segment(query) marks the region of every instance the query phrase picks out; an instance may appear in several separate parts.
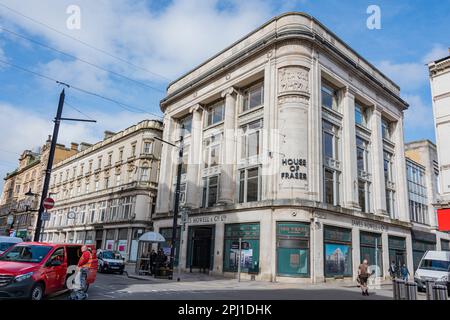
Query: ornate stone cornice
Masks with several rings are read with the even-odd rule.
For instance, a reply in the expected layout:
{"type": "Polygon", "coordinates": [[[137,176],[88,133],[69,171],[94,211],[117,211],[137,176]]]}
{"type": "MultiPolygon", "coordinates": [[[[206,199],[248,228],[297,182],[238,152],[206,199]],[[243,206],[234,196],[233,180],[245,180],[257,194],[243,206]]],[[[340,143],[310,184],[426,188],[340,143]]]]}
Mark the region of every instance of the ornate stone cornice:
{"type": "Polygon", "coordinates": [[[340,59],[343,63],[356,72],[367,81],[372,83],[385,92],[387,96],[394,100],[405,109],[409,106],[398,94],[399,87],[353,50],[329,30],[313,17],[303,13],[289,13],[276,17],[254,32],[225,49],[195,69],[170,84],[169,87],[176,86],[160,103],[161,110],[165,112],[166,107],[174,101],[178,100],[182,96],[187,95],[208,83],[212,81],[217,77],[237,67],[250,57],[265,52],[269,48],[282,42],[295,40],[299,40],[303,43],[316,45],[329,54],[340,59]],[[252,40],[253,42],[246,46],[244,50],[240,50],[233,54],[228,54],[215,64],[213,61],[220,56],[228,53],[239,44],[246,41],[258,31],[267,26],[277,21],[279,21],[288,16],[303,16],[297,21],[276,28],[271,32],[269,32],[260,38],[252,40]],[[197,76],[193,77],[193,72],[202,68],[206,69],[197,76]],[[319,32],[317,28],[311,27],[311,23],[319,26],[325,32],[319,32]],[[304,22],[305,18],[310,19],[310,23],[304,22]],[[212,67],[206,68],[205,66],[210,63],[212,67]],[[339,49],[344,46],[345,50],[339,49]],[[336,46],[339,42],[341,46],[336,46]]]}

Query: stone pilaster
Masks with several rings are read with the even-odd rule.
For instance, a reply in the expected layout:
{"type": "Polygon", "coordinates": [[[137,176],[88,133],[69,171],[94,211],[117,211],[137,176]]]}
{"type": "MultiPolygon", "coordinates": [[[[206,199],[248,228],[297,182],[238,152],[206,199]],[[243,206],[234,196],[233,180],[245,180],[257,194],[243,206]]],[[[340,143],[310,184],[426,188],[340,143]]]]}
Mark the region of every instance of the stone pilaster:
{"type": "Polygon", "coordinates": [[[396,202],[395,217],[403,221],[409,221],[409,212],[407,183],[406,170],[404,143],[403,126],[403,116],[397,121],[394,132],[395,154],[395,166],[395,184],[396,194],[395,198],[396,202]]]}
{"type": "Polygon", "coordinates": [[[186,203],[186,207],[195,208],[200,208],[201,197],[200,195],[201,185],[199,178],[201,163],[202,129],[202,109],[199,105],[195,105],[197,106],[192,107],[190,111],[192,114],[192,128],[190,150],[188,163],[187,178],[186,203]]]}
{"type": "MultiPolygon", "coordinates": [[[[162,144],[161,159],[160,173],[160,177],[158,187],[158,192],[156,209],[156,213],[165,213],[169,212],[170,204],[170,195],[172,191],[172,179],[173,169],[175,164],[173,161],[174,157],[173,155],[174,151],[173,147],[166,144],[162,144]]],[[[176,124],[174,120],[168,115],[164,119],[164,123],[163,140],[171,142],[173,138],[173,134],[176,130],[176,124]]],[[[154,143],[160,143],[159,141],[154,143]]]]}
{"type": "Polygon", "coordinates": [[[373,189],[373,199],[374,213],[386,215],[386,196],[383,160],[383,144],[381,124],[381,110],[375,107],[373,113],[371,121],[372,139],[372,160],[373,183],[372,181],[373,189]]]}
{"type": "Polygon", "coordinates": [[[343,139],[342,143],[343,153],[342,165],[343,171],[342,179],[343,183],[343,205],[348,208],[359,208],[358,197],[358,191],[357,187],[358,183],[357,160],[356,151],[356,141],[355,118],[355,97],[353,92],[348,87],[344,95],[343,108],[343,139]]]}
{"type": "Polygon", "coordinates": [[[222,93],[222,97],[225,98],[225,110],[224,133],[221,156],[221,169],[219,193],[219,203],[224,204],[229,204],[234,202],[235,196],[235,184],[234,180],[235,172],[236,140],[236,120],[235,122],[236,114],[237,91],[232,87],[231,87],[222,93]]]}

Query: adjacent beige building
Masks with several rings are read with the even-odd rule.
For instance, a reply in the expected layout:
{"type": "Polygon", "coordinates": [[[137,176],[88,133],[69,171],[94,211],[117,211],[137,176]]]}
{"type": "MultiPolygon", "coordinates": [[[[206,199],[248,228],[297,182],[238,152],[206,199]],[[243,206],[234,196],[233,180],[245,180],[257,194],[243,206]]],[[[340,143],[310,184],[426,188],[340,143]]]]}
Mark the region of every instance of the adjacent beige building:
{"type": "MultiPolygon", "coordinates": [[[[20,237],[26,240],[33,239],[34,236],[38,207],[47,164],[51,141],[50,136],[45,145],[37,152],[33,152],[29,150],[25,150],[19,159],[19,167],[13,172],[6,175],[0,202],[0,235],[7,235],[11,229],[15,231],[16,236],[20,237]],[[13,216],[13,224],[8,224],[8,217],[13,216]],[[34,195],[25,195],[30,192],[34,195]]],[[[56,144],[54,163],[55,164],[77,153],[77,144],[73,143],[69,149],[62,145],[56,144]]]]}
{"type": "MultiPolygon", "coordinates": [[[[244,276],[273,281],[291,278],[306,282],[318,282],[339,278],[355,278],[360,260],[367,258],[380,277],[387,277],[390,261],[396,257],[412,270],[413,266],[403,134],[403,112],[409,106],[400,97],[400,88],[313,17],[302,13],[287,13],[273,19],[170,84],[160,107],[165,114],[163,139],[179,144],[180,135],[184,135],[185,151],[183,162],[181,193],[182,206],[190,210],[182,240],[178,237],[176,245],[181,267],[186,270],[207,270],[213,274],[236,275],[239,239],[245,244],[242,257],[244,276]]],[[[176,162],[178,149],[164,144],[154,227],[166,236],[171,237],[173,201],[176,179],[176,162]]]]}
{"type": "Polygon", "coordinates": [[[428,140],[422,140],[420,141],[415,141],[405,144],[405,149],[407,176],[408,200],[410,219],[412,226],[412,241],[414,268],[416,269],[424,253],[428,250],[445,250],[450,251],[450,234],[438,231],[437,211],[436,206],[438,198],[439,178],[439,166],[436,145],[432,142],[428,140]]]}
{"type": "Polygon", "coordinates": [[[144,120],[118,133],[106,132],[103,140],[93,145],[82,144],[78,153],[54,166],[51,177],[50,190],[54,195],[56,206],[50,213],[50,220],[45,223],[42,241],[95,244],[97,248],[117,250],[129,261],[136,261],[138,237],[150,229],[156,198],[160,157],[161,143],[154,139],[162,136],[162,122],[151,120],[144,120]]]}

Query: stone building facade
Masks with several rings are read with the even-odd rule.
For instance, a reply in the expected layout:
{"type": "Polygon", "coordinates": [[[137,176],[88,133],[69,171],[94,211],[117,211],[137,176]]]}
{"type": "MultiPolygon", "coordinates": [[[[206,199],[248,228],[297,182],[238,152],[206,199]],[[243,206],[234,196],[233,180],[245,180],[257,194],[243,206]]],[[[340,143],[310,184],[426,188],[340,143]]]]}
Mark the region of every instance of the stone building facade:
{"type": "Polygon", "coordinates": [[[428,65],[429,69],[431,88],[433,103],[433,109],[436,131],[436,137],[437,151],[440,167],[440,187],[439,189],[440,193],[438,201],[439,203],[439,207],[448,209],[450,215],[450,149],[448,146],[448,138],[450,135],[450,50],[448,56],[433,62],[428,65]]]}
{"type": "MultiPolygon", "coordinates": [[[[9,235],[9,230],[14,230],[16,235],[26,240],[33,239],[34,235],[37,215],[36,211],[39,206],[40,194],[42,190],[51,142],[50,136],[45,145],[37,152],[33,152],[29,150],[24,151],[19,160],[19,167],[13,172],[6,175],[0,202],[0,235],[9,235]],[[8,224],[8,216],[14,216],[13,225],[8,224]],[[25,195],[30,192],[30,195],[25,195]]],[[[78,144],[72,143],[71,147],[67,149],[64,145],[56,144],[54,163],[55,164],[77,153],[78,144]]]]}
{"type": "Polygon", "coordinates": [[[58,242],[95,244],[97,248],[117,250],[129,261],[136,261],[138,237],[152,228],[151,220],[156,198],[160,159],[161,143],[154,139],[162,136],[162,123],[154,120],[145,120],[118,133],[106,132],[103,140],[93,145],[84,145],[79,153],[59,163],[54,167],[51,178],[50,192],[55,194],[56,207],[50,211],[50,219],[44,226],[43,241],[58,242]]]}
{"type": "MultiPolygon", "coordinates": [[[[355,279],[360,261],[366,257],[381,277],[387,276],[389,264],[395,254],[402,257],[412,270],[413,266],[403,134],[403,111],[409,106],[400,97],[400,88],[353,50],[316,19],[303,13],[287,13],[271,20],[169,85],[166,99],[161,101],[161,109],[165,114],[163,139],[179,144],[180,135],[184,135],[185,151],[183,162],[181,193],[182,206],[190,209],[181,241],[177,235],[177,259],[185,270],[208,270],[213,274],[235,275],[237,268],[239,238],[244,244],[242,256],[244,276],[273,281],[294,278],[301,282],[318,282],[339,278],[355,279]]],[[[154,227],[166,236],[171,237],[173,197],[176,180],[177,149],[165,144],[162,149],[162,162],[154,227]]]]}
{"type": "Polygon", "coordinates": [[[424,253],[428,250],[443,250],[450,251],[450,234],[438,231],[437,210],[436,206],[439,193],[439,166],[436,145],[428,140],[409,142],[405,144],[405,150],[407,174],[408,199],[410,218],[412,225],[412,240],[414,269],[416,269],[424,253]]]}

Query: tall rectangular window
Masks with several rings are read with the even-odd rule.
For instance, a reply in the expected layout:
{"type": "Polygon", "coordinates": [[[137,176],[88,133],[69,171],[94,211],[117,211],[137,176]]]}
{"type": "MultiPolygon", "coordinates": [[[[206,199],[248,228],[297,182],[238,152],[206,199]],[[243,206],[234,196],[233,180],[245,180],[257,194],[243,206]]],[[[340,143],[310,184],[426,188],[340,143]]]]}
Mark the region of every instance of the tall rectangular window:
{"type": "Polygon", "coordinates": [[[205,208],[212,207],[217,203],[218,199],[219,177],[220,176],[209,176],[211,177],[207,177],[203,178],[203,202],[202,206],[205,208]]]}
{"type": "Polygon", "coordinates": [[[367,127],[368,123],[368,108],[362,104],[358,102],[355,102],[355,123],[361,126],[366,127],[367,127]]]}
{"type": "Polygon", "coordinates": [[[260,155],[261,151],[262,143],[262,138],[263,120],[257,120],[257,121],[247,124],[241,127],[242,140],[241,151],[241,159],[247,159],[256,156],[260,155]]]}
{"type": "Polygon", "coordinates": [[[192,128],[192,116],[188,116],[180,120],[180,131],[184,126],[184,132],[180,134],[182,134],[185,136],[191,134],[192,128]]]}
{"type": "Polygon", "coordinates": [[[206,125],[207,127],[221,122],[224,120],[225,105],[224,100],[215,103],[208,107],[206,125]]]}
{"type": "Polygon", "coordinates": [[[329,109],[335,110],[337,111],[339,106],[338,89],[325,80],[322,80],[321,94],[322,98],[322,106],[329,109]]]}
{"type": "Polygon", "coordinates": [[[152,150],[152,143],[150,142],[144,142],[144,154],[151,154],[152,150]]]}
{"type": "Polygon", "coordinates": [[[264,82],[260,82],[260,83],[254,85],[243,91],[243,112],[247,111],[252,109],[263,105],[264,103],[264,82]]]}
{"type": "Polygon", "coordinates": [[[323,172],[323,186],[324,202],[333,205],[339,205],[340,201],[340,178],[339,143],[339,128],[326,120],[323,120],[322,125],[322,132],[323,172]]]}
{"type": "Polygon", "coordinates": [[[240,170],[239,175],[239,203],[252,202],[259,201],[260,195],[261,173],[260,167],[255,167],[251,168],[240,170]]]}
{"type": "Polygon", "coordinates": [[[384,139],[391,140],[392,123],[387,120],[388,119],[382,118],[382,138],[384,139]]]}
{"type": "Polygon", "coordinates": [[[209,168],[218,166],[220,162],[220,156],[221,144],[222,134],[217,134],[210,137],[209,137],[204,140],[204,168],[209,168]]]}
{"type": "Polygon", "coordinates": [[[409,159],[406,159],[407,173],[407,179],[409,202],[410,219],[414,222],[424,224],[429,224],[427,190],[425,178],[425,168],[409,159]]]}
{"type": "Polygon", "coordinates": [[[395,187],[393,169],[393,154],[387,151],[384,151],[384,170],[386,197],[386,210],[390,217],[395,218],[395,187]]]}
{"type": "Polygon", "coordinates": [[[362,212],[370,212],[370,196],[371,180],[371,176],[369,172],[369,157],[368,142],[357,135],[356,139],[357,151],[356,149],[357,157],[358,181],[358,191],[359,205],[361,208],[362,212]]]}

